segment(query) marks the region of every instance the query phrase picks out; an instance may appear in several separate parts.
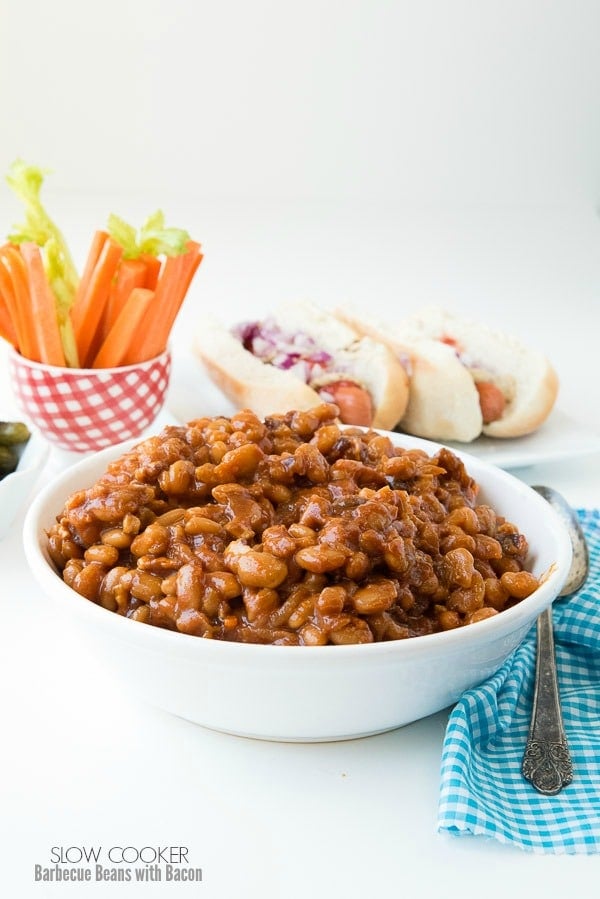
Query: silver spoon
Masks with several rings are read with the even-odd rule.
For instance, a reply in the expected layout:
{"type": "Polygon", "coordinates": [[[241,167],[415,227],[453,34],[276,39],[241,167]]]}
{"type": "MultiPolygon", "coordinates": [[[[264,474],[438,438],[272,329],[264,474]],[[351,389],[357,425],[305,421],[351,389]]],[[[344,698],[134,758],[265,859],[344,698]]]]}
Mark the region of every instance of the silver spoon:
{"type": "MultiPolygon", "coordinates": [[[[562,720],[556,668],[551,606],[537,618],[537,654],[534,697],[531,725],[522,765],[522,773],[541,794],[554,795],[571,782],[573,777],[573,768],[562,720]]],[[[589,565],[588,549],[584,535],[575,512],[562,495],[552,488],[544,486],[536,486],[532,488],[546,499],[558,514],[570,534],[573,550],[572,564],[564,586],[558,595],[567,596],[580,588],[586,579],[589,565]]]]}

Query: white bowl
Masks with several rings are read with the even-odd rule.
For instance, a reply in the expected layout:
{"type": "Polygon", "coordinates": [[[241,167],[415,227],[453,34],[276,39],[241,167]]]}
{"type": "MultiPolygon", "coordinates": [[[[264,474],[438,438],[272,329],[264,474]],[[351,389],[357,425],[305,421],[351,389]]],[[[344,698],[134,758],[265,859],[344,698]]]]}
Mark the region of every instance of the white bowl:
{"type": "MultiPolygon", "coordinates": [[[[546,578],[531,596],[494,617],[458,629],[403,640],[362,645],[318,646],[277,646],[225,642],[186,635],[127,619],[90,602],[65,585],[48,557],[45,534],[69,495],[92,484],[111,461],[136,442],[130,441],[81,461],[47,486],[37,497],[25,518],[24,539],[26,555],[35,577],[58,611],[76,622],[92,649],[118,676],[122,685],[162,709],[205,726],[238,735],[284,741],[324,741],[349,739],[393,729],[427,716],[453,704],[465,690],[479,684],[495,672],[524,637],[535,617],[555,599],[567,576],[572,554],[569,536],[555,513],[535,491],[508,473],[458,451],[469,472],[481,486],[480,499],[519,527],[529,540],[531,571],[546,578]]],[[[440,448],[436,443],[392,433],[393,442],[409,448],[422,448],[431,454],[440,448]]]]}

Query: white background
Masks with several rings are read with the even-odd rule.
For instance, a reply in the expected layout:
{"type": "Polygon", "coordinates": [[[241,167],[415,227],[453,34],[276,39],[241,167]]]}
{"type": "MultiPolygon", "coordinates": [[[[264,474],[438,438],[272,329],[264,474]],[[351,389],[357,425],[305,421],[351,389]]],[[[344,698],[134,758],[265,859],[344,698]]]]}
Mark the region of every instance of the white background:
{"type": "MultiPolygon", "coordinates": [[[[505,328],[547,352],[561,376],[560,408],[584,427],[600,432],[600,379],[597,372],[600,294],[600,3],[581,0],[488,0],[237,2],[0,0],[0,171],[18,156],[51,169],[44,194],[81,264],[93,232],[112,210],[136,222],[159,206],[204,245],[206,255],[177,324],[174,343],[183,356],[205,309],[229,319],[262,312],[278,302],[306,296],[327,304],[351,303],[378,314],[400,314],[432,300],[505,328]]],[[[112,895],[119,887],[46,888],[31,883],[31,865],[47,860],[50,846],[158,842],[187,844],[207,875],[202,888],[161,889],[148,885],[119,889],[122,896],[206,895],[209,899],[392,896],[403,890],[460,897],[519,895],[552,885],[559,892],[586,882],[594,859],[538,858],[472,838],[448,839],[435,833],[439,762],[446,713],[377,738],[318,747],[268,744],[211,734],[128,699],[55,621],[24,567],[18,523],[1,548],[4,576],[0,663],[4,732],[0,747],[2,880],[14,897],[112,895]]],[[[579,505],[600,503],[596,456],[522,471],[528,482],[551,482],[579,505]]],[[[172,403],[184,414],[204,414],[207,401],[200,377],[183,385],[181,371],[172,403]]],[[[6,187],[0,184],[0,234],[22,215],[6,187]]]]}
{"type": "Polygon", "coordinates": [[[149,191],[150,202],[177,193],[191,194],[200,201],[210,197],[376,199],[391,203],[594,203],[600,190],[600,121],[598,117],[598,37],[600,9],[594,0],[427,0],[420,2],[369,0],[273,0],[197,2],[186,0],[105,0],[100,6],[83,1],[3,0],[1,168],[18,152],[55,169],[57,187],[78,191],[149,191]]]}

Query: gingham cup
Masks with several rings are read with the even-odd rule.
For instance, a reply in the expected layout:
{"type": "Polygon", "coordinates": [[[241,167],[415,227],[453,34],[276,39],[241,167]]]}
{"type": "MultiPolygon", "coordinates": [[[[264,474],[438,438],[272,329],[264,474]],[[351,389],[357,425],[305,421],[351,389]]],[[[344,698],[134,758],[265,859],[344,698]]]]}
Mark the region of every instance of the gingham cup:
{"type": "Polygon", "coordinates": [[[10,377],[16,401],[23,416],[50,442],[63,449],[78,452],[96,451],[128,439],[137,437],[155,420],[163,405],[170,378],[171,358],[168,350],[156,358],[139,364],[107,369],[80,369],[51,366],[27,360],[16,352],[11,352],[9,359],[10,377]]]}

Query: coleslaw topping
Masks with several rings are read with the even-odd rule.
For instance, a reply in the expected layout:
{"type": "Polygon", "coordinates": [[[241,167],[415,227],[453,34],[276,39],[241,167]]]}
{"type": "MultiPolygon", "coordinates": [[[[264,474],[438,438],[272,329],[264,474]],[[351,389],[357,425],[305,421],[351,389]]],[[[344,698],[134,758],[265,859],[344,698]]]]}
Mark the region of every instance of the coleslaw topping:
{"type": "Polygon", "coordinates": [[[278,368],[289,371],[308,384],[325,375],[331,370],[333,359],[331,354],[319,348],[313,339],[307,333],[297,332],[292,334],[285,331],[270,317],[262,321],[249,321],[240,323],[232,329],[232,333],[243,344],[244,348],[262,361],[273,365],[278,368]]]}

